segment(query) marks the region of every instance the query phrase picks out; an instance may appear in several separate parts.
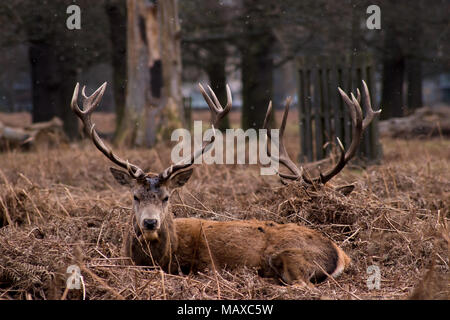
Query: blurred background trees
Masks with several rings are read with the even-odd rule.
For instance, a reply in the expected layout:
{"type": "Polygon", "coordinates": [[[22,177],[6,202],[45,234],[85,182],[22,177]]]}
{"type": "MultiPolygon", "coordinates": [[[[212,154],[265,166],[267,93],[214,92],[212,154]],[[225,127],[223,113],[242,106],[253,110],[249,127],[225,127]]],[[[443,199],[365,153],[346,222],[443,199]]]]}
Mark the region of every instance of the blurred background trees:
{"type": "MultiPolygon", "coordinates": [[[[102,4],[98,2],[83,1],[85,6],[89,6],[90,10],[84,10],[83,26],[85,31],[81,33],[71,32],[66,28],[66,9],[73,1],[51,1],[41,2],[19,0],[0,3],[1,21],[1,41],[2,52],[13,46],[22,45],[27,52],[29,63],[29,79],[31,95],[31,109],[33,122],[47,121],[56,115],[64,121],[64,128],[69,137],[76,137],[78,133],[77,121],[69,107],[73,88],[82,70],[99,63],[99,57],[106,57],[112,51],[109,39],[104,37],[101,26],[108,26],[106,16],[98,13],[104,11],[102,4]]],[[[5,81],[14,82],[14,70],[5,81]]],[[[14,62],[2,61],[2,66],[14,62]]]]}
{"type": "MultiPolygon", "coordinates": [[[[87,83],[89,90],[96,89],[105,79],[111,83],[102,110],[116,112],[115,142],[120,144],[150,146],[169,137],[170,128],[185,126],[183,101],[190,101],[191,107],[201,107],[203,103],[196,87],[199,81],[208,82],[217,94],[220,101],[226,101],[225,84],[230,83],[234,92],[235,110],[241,108],[241,128],[261,128],[268,101],[272,99],[277,107],[287,95],[296,95],[297,88],[295,58],[301,56],[346,54],[352,56],[369,53],[376,59],[376,82],[380,95],[374,98],[382,105],[382,118],[401,117],[422,106],[449,100],[449,6],[446,0],[423,1],[351,0],[337,2],[321,0],[221,0],[157,1],[145,0],[49,1],[11,0],[0,2],[0,93],[0,107],[2,111],[30,110],[34,122],[50,120],[55,115],[63,119],[65,132],[72,138],[79,136],[78,124],[68,107],[75,82],[87,83]],[[81,9],[81,30],[66,29],[67,7],[76,3],[81,9]],[[381,8],[381,30],[369,30],[366,25],[368,6],[374,4],[381,8]]],[[[223,129],[230,126],[224,122],[223,129]]]]}

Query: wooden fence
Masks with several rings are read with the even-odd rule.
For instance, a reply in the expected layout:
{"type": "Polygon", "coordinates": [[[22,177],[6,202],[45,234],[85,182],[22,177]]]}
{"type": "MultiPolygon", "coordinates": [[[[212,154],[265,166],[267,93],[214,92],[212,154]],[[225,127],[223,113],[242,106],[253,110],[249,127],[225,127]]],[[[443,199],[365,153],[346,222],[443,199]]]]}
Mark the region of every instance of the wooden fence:
{"type": "MultiPolygon", "coordinates": [[[[380,107],[374,104],[376,93],[374,83],[374,75],[375,65],[371,55],[364,55],[352,56],[343,56],[323,57],[325,56],[302,57],[297,60],[298,76],[299,117],[301,144],[299,162],[307,162],[316,161],[327,157],[331,148],[324,148],[327,142],[336,142],[336,136],[340,138],[346,149],[350,146],[352,130],[350,114],[338,91],[339,86],[348,94],[352,92],[356,95],[356,88],[362,89],[362,80],[366,81],[370,92],[372,105],[375,111],[380,107]]],[[[377,116],[364,134],[358,153],[358,157],[366,161],[378,161],[382,155],[377,126],[378,121],[377,116]]]]}
{"type": "Polygon", "coordinates": [[[192,97],[183,97],[183,102],[184,114],[186,125],[189,130],[191,130],[192,126],[192,97]]]}

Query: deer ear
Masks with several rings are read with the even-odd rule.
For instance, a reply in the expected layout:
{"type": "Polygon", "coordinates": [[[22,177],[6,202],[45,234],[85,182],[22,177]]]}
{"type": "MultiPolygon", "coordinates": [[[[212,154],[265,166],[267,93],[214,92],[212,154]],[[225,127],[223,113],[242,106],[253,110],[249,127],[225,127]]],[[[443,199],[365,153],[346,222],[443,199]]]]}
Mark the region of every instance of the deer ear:
{"type": "Polygon", "coordinates": [[[190,169],[182,171],[179,172],[172,176],[167,183],[168,183],[168,187],[173,188],[177,188],[181,187],[188,181],[191,176],[193,172],[193,168],[190,168],[190,169]]]}
{"type": "Polygon", "coordinates": [[[122,185],[126,185],[131,186],[133,185],[133,178],[126,172],[121,170],[115,169],[117,168],[110,167],[110,170],[112,174],[116,181],[122,185]]]}
{"type": "Polygon", "coordinates": [[[354,190],[355,186],[354,184],[349,184],[351,185],[340,186],[336,188],[336,192],[337,191],[345,196],[349,195],[353,190],[354,190]]]}

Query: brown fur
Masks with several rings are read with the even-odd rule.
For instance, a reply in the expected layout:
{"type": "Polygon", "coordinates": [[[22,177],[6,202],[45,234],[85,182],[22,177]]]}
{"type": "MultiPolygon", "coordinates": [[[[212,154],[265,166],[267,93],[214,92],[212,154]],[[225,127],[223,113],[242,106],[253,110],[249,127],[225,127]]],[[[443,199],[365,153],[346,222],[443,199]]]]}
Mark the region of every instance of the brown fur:
{"type": "Polygon", "coordinates": [[[126,253],[137,265],[159,266],[168,273],[180,271],[188,273],[206,269],[235,268],[241,266],[257,268],[262,276],[278,278],[289,284],[297,280],[304,282],[319,282],[325,280],[327,275],[338,276],[350,262],[348,256],[333,242],[316,231],[292,223],[286,224],[278,224],[274,222],[253,220],[243,221],[230,221],[222,222],[191,218],[183,218],[173,219],[169,204],[169,195],[173,189],[183,186],[191,176],[192,169],[176,173],[167,180],[149,176],[139,181],[133,181],[126,172],[115,169],[110,170],[119,183],[130,186],[133,194],[134,230],[127,239],[125,245],[126,253]],[[156,227],[149,229],[144,221],[154,220],[156,227]]]}
{"type": "Polygon", "coordinates": [[[215,268],[233,268],[241,266],[245,266],[258,269],[261,276],[278,278],[289,284],[297,280],[305,281],[318,282],[325,280],[327,276],[323,271],[331,275],[337,269],[339,264],[345,268],[350,262],[348,256],[330,240],[313,230],[294,224],[280,224],[255,220],[218,222],[192,218],[183,218],[175,219],[169,218],[160,231],[160,237],[153,241],[145,241],[138,233],[129,236],[126,254],[138,265],[159,265],[167,272],[176,272],[180,270],[186,273],[211,268],[213,262],[215,268]]]}

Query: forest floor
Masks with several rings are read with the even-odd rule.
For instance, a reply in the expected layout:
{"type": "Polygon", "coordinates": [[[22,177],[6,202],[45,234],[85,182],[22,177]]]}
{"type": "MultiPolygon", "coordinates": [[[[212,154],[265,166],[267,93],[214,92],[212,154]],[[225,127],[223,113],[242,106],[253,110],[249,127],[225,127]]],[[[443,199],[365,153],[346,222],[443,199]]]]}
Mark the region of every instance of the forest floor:
{"type": "MultiPolygon", "coordinates": [[[[313,287],[280,285],[271,279],[261,278],[254,269],[220,270],[217,274],[212,270],[190,275],[170,275],[158,270],[129,265],[129,259],[123,255],[122,244],[130,225],[131,197],[127,189],[116,184],[108,169],[111,163],[88,141],[35,151],[8,151],[0,154],[0,299],[81,299],[81,290],[64,290],[69,265],[78,265],[83,276],[86,299],[408,299],[450,299],[449,247],[450,189],[450,139],[439,137],[431,139],[382,139],[384,157],[381,163],[364,167],[350,165],[332,181],[335,186],[355,182],[355,191],[346,197],[328,188],[307,191],[297,184],[282,185],[276,176],[261,176],[256,165],[197,165],[189,182],[172,196],[171,208],[176,217],[198,217],[215,220],[250,219],[270,220],[282,223],[292,222],[315,229],[336,242],[353,259],[350,268],[336,280],[331,279],[313,287]],[[381,277],[379,288],[369,287],[367,281],[371,275],[368,266],[378,265],[381,277]]],[[[156,171],[163,169],[170,163],[170,146],[159,145],[152,149],[114,150],[119,154],[147,170],[156,171]]],[[[290,117],[287,132],[288,149],[294,160],[298,152],[298,135],[295,124],[296,116],[294,112],[290,117]]],[[[101,131],[110,132],[114,122],[113,116],[99,113],[94,119],[101,131]]],[[[200,112],[195,116],[207,120],[206,114],[200,112]]],[[[232,123],[238,121],[237,113],[232,113],[232,123]]],[[[13,122],[24,115],[6,119],[13,122]]]]}

